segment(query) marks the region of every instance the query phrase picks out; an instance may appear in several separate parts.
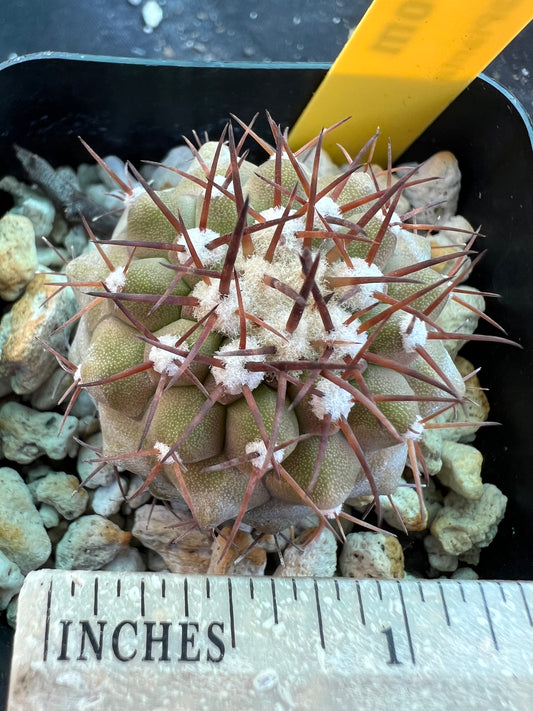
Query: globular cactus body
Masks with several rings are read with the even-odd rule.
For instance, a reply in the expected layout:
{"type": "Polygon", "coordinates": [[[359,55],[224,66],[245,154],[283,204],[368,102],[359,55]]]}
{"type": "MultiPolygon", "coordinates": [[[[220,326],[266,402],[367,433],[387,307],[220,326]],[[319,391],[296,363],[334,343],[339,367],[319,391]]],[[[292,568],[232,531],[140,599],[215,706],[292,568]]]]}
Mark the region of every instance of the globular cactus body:
{"type": "Polygon", "coordinates": [[[435,323],[471,264],[465,249],[447,254],[447,274],[443,276],[443,260],[432,255],[429,237],[394,212],[404,187],[416,183],[416,172],[407,172],[398,180],[389,173],[383,189],[368,162],[351,163],[334,178],[319,177],[320,137],[315,141],[316,157],[311,170],[288,147],[280,129],[272,124],[275,145],[268,160],[258,168],[246,161],[229,125],[220,141],[194,149],[191,165],[178,186],[157,193],[131,168],[141,185],[133,188],[122,182],[125,210],[110,243],[100,242],[69,265],[67,273],[77,293],[81,311],[78,333],[71,349],[73,393],[87,387],[99,407],[103,436],[102,459],[140,474],[157,498],[186,502],[198,527],[213,528],[233,520],[232,539],[243,522],[267,533],[280,532],[312,511],[324,526],[334,517],[346,515],[343,505],[354,497],[391,495],[405,475],[420,489],[424,466],[419,443],[434,417],[454,412],[465,397],[463,380],[441,341],[449,336],[435,323]]]}

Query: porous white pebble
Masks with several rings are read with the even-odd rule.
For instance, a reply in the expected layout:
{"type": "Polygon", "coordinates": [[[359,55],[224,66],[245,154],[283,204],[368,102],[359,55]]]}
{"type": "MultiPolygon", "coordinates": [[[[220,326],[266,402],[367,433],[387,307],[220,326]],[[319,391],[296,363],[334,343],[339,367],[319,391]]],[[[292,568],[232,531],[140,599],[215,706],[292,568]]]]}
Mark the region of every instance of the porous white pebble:
{"type": "Polygon", "coordinates": [[[480,499],[483,493],[483,484],[481,476],[483,456],[476,448],[470,445],[451,441],[444,441],[442,447],[442,467],[437,476],[443,484],[465,498],[475,500],[480,499]]]}
{"type": "Polygon", "coordinates": [[[441,544],[445,552],[454,555],[463,555],[471,549],[489,546],[496,534],[498,525],[502,519],[506,508],[507,498],[495,485],[486,483],[483,487],[483,493],[480,499],[474,500],[469,500],[452,491],[444,498],[444,505],[435,518],[431,526],[431,533],[441,544]]]}
{"type": "Polygon", "coordinates": [[[404,557],[402,548],[397,538],[383,534],[370,532],[351,533],[347,536],[339,558],[340,571],[343,576],[359,579],[366,578],[391,579],[404,577],[404,557]]]}
{"type": "Polygon", "coordinates": [[[305,530],[295,541],[295,545],[287,547],[283,555],[283,564],[279,564],[274,574],[277,577],[309,576],[314,577],[332,577],[335,573],[337,565],[337,545],[335,537],[331,531],[324,527],[309,544],[304,543],[316,532],[315,528],[305,530]]]}

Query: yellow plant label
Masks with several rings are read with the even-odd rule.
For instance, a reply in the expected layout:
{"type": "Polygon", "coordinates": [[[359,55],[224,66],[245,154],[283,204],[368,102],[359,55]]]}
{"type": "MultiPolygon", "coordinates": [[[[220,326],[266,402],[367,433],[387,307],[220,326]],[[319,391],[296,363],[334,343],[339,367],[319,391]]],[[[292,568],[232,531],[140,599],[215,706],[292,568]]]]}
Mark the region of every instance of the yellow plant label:
{"type": "Polygon", "coordinates": [[[335,160],[343,160],[336,143],[340,143],[351,153],[355,153],[379,128],[382,134],[374,156],[378,162],[386,162],[387,138],[391,138],[393,156],[399,156],[451,102],[533,18],[533,0],[374,0],[290,133],[290,144],[296,150],[326,127],[348,116],[350,120],[324,138],[324,146],[335,160]]]}

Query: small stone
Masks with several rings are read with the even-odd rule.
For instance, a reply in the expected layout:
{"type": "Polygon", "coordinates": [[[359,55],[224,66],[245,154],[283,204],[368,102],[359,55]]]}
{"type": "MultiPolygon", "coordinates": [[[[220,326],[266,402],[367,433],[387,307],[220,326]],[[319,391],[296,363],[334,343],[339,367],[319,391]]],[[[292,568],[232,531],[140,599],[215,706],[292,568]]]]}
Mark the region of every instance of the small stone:
{"type": "Polygon", "coordinates": [[[32,279],[37,268],[37,255],[35,245],[35,236],[33,226],[30,220],[25,216],[7,213],[0,220],[0,263],[2,267],[0,274],[0,298],[6,301],[15,301],[22,293],[27,285],[32,279]]]}
{"type": "Polygon", "coordinates": [[[56,567],[69,570],[77,569],[88,570],[97,570],[114,559],[122,547],[128,545],[131,539],[131,533],[122,530],[117,526],[103,517],[96,515],[87,515],[80,518],[70,524],[67,532],[56,546],[56,567]]]}
{"type": "Polygon", "coordinates": [[[54,507],[47,504],[42,504],[38,509],[42,522],[46,529],[54,528],[58,526],[60,522],[60,518],[58,512],[54,507]]]}
{"type": "Polygon", "coordinates": [[[145,25],[150,31],[158,27],[163,18],[163,11],[160,5],[154,0],[149,0],[142,6],[142,14],[145,25]]]}
{"type": "Polygon", "coordinates": [[[0,189],[10,193],[13,196],[15,205],[10,211],[10,214],[22,215],[30,220],[33,226],[35,237],[38,239],[42,237],[49,237],[52,231],[56,214],[53,203],[46,197],[35,189],[17,180],[15,177],[8,175],[0,180],[0,189]]]}
{"type": "Polygon", "coordinates": [[[39,412],[13,401],[4,404],[0,409],[0,440],[2,444],[4,455],[7,459],[23,464],[28,464],[44,454],[54,460],[59,460],[68,456],[72,456],[77,452],[78,446],[72,439],[77,430],[78,419],[69,415],[59,433],[62,416],[55,412],[39,412]]]}
{"type": "Polygon", "coordinates": [[[415,488],[407,486],[404,481],[404,485],[400,485],[394,493],[390,497],[384,496],[380,496],[381,511],[384,519],[388,524],[397,529],[411,531],[422,531],[427,527],[428,519],[428,513],[424,505],[422,512],[418,494],[415,488]]]}
{"type": "Polygon", "coordinates": [[[238,530],[231,545],[225,553],[224,552],[231,533],[231,526],[224,526],[213,542],[211,558],[207,574],[220,575],[263,575],[266,565],[267,558],[265,550],[254,545],[254,539],[249,532],[238,530]],[[244,555],[247,550],[248,554],[244,555]]]}
{"type": "Polygon", "coordinates": [[[115,558],[101,568],[102,570],[122,572],[142,572],[146,570],[146,566],[140,553],[136,548],[128,547],[120,550],[115,558]]]}
{"type": "Polygon", "coordinates": [[[428,556],[428,562],[432,569],[439,572],[444,572],[448,573],[456,570],[458,566],[458,557],[445,551],[439,541],[433,535],[428,535],[424,540],[424,546],[428,556]]]}
{"type": "Polygon", "coordinates": [[[19,567],[8,558],[0,550],[0,611],[6,609],[13,596],[18,593],[22,586],[24,579],[19,567]]]}
{"type": "Polygon", "coordinates": [[[274,573],[275,577],[291,577],[300,576],[323,577],[332,577],[335,573],[337,566],[337,543],[333,534],[329,529],[323,527],[316,537],[310,539],[316,532],[316,528],[308,529],[295,539],[295,545],[287,548],[283,556],[283,564],[279,565],[274,573]]]}
{"type": "MultiPolygon", "coordinates": [[[[466,289],[468,293],[462,291],[449,300],[444,308],[434,322],[447,333],[455,333],[468,335],[472,334],[476,331],[480,317],[476,313],[466,306],[459,302],[460,301],[471,306],[479,311],[484,312],[485,308],[485,300],[478,290],[469,285],[463,285],[462,289],[466,289]]],[[[449,353],[454,358],[466,341],[462,340],[449,339],[442,342],[449,353]]]]}
{"type": "Polygon", "coordinates": [[[494,484],[484,484],[482,497],[477,500],[468,500],[453,491],[444,498],[444,505],[435,518],[431,526],[431,533],[441,544],[445,552],[457,556],[464,554],[473,548],[480,548],[488,546],[492,541],[497,532],[497,528],[504,515],[507,499],[494,484]]]}
{"type": "Polygon", "coordinates": [[[458,355],[455,359],[455,364],[460,374],[465,380],[466,389],[465,398],[453,421],[468,422],[473,424],[471,426],[449,427],[441,430],[442,440],[459,441],[464,443],[473,441],[480,426],[478,423],[487,421],[490,411],[490,404],[482,388],[477,374],[472,374],[475,369],[472,363],[458,355]]]}
{"type": "Polygon", "coordinates": [[[109,486],[115,481],[116,475],[114,467],[110,464],[106,464],[92,476],[99,466],[97,463],[89,461],[98,457],[98,452],[102,446],[102,436],[100,431],[84,439],[88,446],[80,448],[77,459],[76,469],[78,476],[84,487],[91,489],[95,489],[101,486],[109,486]]]}
{"type": "Polygon", "coordinates": [[[151,184],[154,189],[159,190],[167,189],[176,186],[182,179],[181,175],[168,168],[176,168],[186,172],[190,167],[191,161],[193,156],[188,146],[182,145],[173,148],[165,155],[161,162],[161,166],[157,166],[151,175],[151,184]]]}
{"type": "Polygon", "coordinates": [[[83,514],[88,504],[88,494],[84,489],[79,487],[79,482],[76,476],[66,474],[65,472],[54,472],[36,481],[29,486],[35,501],[41,503],[54,507],[59,514],[67,520],[72,520],[77,518],[83,514]]]}
{"type": "Polygon", "coordinates": [[[7,608],[6,615],[6,619],[9,626],[13,629],[15,629],[18,606],[18,595],[12,599],[7,608]]]}
{"type": "Polygon", "coordinates": [[[441,151],[432,156],[422,164],[413,179],[418,180],[425,178],[440,178],[407,188],[402,191],[414,208],[421,208],[438,203],[433,207],[429,207],[417,214],[417,222],[435,225],[441,224],[447,227],[447,220],[456,214],[461,181],[461,175],[457,160],[450,151],[441,151]]]}
{"type": "Polygon", "coordinates": [[[57,405],[58,401],[61,397],[72,381],[71,376],[62,369],[58,367],[45,382],[40,385],[31,395],[30,402],[32,408],[43,411],[54,409],[57,405]]]}
{"type": "Polygon", "coordinates": [[[461,567],[456,570],[451,576],[452,579],[457,580],[476,580],[480,578],[476,571],[469,567],[461,567]]]}
{"type": "Polygon", "coordinates": [[[113,514],[118,513],[124,500],[124,496],[123,492],[126,486],[126,480],[122,478],[120,480],[116,478],[109,486],[101,486],[96,489],[92,501],[92,508],[95,513],[105,517],[109,517],[113,514]]]}
{"type": "Polygon", "coordinates": [[[483,493],[483,483],[481,477],[483,458],[482,453],[472,446],[451,441],[444,441],[442,449],[442,467],[437,478],[446,486],[467,499],[475,500],[480,499],[483,493]]]}
{"type": "Polygon", "coordinates": [[[51,551],[51,543],[38,512],[34,504],[30,491],[18,473],[14,469],[3,466],[0,470],[0,550],[15,564],[19,567],[23,575],[43,565],[49,558],[51,551]]]}
{"type": "Polygon", "coordinates": [[[160,555],[171,572],[186,574],[193,573],[203,574],[207,572],[211,557],[211,547],[212,541],[209,535],[194,528],[188,533],[188,522],[194,525],[189,513],[172,511],[165,506],[146,504],[135,511],[134,525],[132,531],[133,536],[145,546],[156,552],[160,555]],[[173,541],[183,536],[177,543],[173,541]],[[187,521],[186,525],[178,525],[187,521]]]}
{"type": "Polygon", "coordinates": [[[140,489],[144,482],[140,476],[133,474],[129,476],[129,482],[126,496],[127,500],[127,504],[132,511],[147,503],[152,499],[152,495],[149,489],[146,490],[138,496],[134,496],[136,492],[140,489]]]}
{"type": "Polygon", "coordinates": [[[369,578],[387,579],[402,578],[404,573],[404,559],[402,547],[398,540],[394,537],[379,533],[369,532],[349,533],[340,555],[339,562],[341,573],[344,577],[350,577],[358,579],[369,578]]]}
{"type": "Polygon", "coordinates": [[[71,288],[63,289],[57,294],[58,286],[65,280],[60,275],[53,277],[47,274],[37,274],[28,285],[23,295],[3,318],[8,320],[2,327],[8,330],[1,354],[0,375],[10,376],[13,391],[20,394],[32,393],[50,377],[57,367],[56,358],[42,346],[42,342],[46,343],[60,354],[66,356],[67,352],[67,340],[70,327],[56,333],[54,332],[76,313],[76,302],[71,288]],[[49,285],[50,281],[55,281],[57,285],[49,285]]]}

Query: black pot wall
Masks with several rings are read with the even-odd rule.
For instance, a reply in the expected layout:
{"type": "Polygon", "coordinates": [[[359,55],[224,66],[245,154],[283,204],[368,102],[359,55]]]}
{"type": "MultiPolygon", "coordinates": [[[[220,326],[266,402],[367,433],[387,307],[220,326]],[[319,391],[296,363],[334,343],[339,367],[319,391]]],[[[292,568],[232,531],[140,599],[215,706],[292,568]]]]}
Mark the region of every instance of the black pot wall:
{"type": "MultiPolygon", "coordinates": [[[[533,162],[531,129],[511,98],[486,79],[478,78],[441,116],[403,157],[407,160],[422,160],[437,150],[448,149],[457,154],[464,178],[460,211],[486,235],[477,247],[489,249],[473,281],[479,288],[504,295],[490,304],[490,313],[524,349],[493,345],[471,346],[466,354],[481,368],[482,384],[490,388],[491,418],[503,423],[503,427],[481,430],[476,443],[485,455],[484,479],[498,485],[509,498],[508,512],[494,543],[483,554],[479,571],[484,578],[533,579],[533,562],[530,545],[533,535],[533,479],[528,470],[533,457],[533,438],[530,434],[529,406],[533,308],[529,282],[533,259],[533,201],[531,189],[533,162]]],[[[326,67],[318,65],[249,66],[189,66],[55,55],[39,55],[0,66],[0,158],[3,172],[22,174],[12,151],[14,142],[37,152],[54,164],[75,164],[88,159],[76,136],[81,135],[101,154],[115,153],[135,161],[144,158],[158,158],[194,129],[217,137],[231,112],[248,121],[257,110],[263,112],[256,125],[258,133],[268,134],[264,108],[282,125],[292,125],[324,75],[326,67]]]]}

